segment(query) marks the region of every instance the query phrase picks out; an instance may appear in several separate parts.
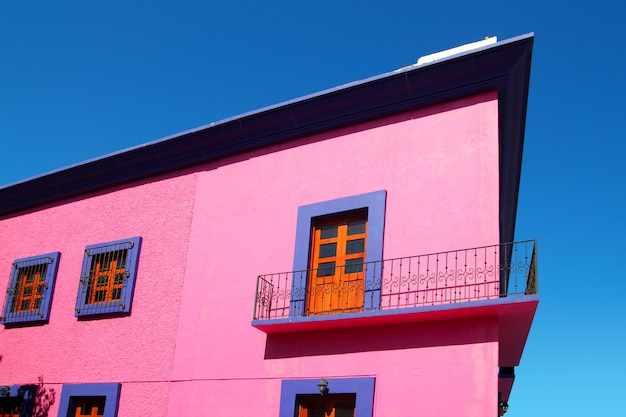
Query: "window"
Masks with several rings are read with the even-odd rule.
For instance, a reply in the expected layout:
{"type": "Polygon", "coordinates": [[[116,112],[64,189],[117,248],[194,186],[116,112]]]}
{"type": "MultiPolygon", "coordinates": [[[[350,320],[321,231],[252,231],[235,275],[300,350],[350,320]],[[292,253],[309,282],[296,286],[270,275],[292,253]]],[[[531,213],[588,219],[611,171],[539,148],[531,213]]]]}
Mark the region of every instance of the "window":
{"type": "Polygon", "coordinates": [[[117,415],[121,384],[117,383],[110,383],[106,384],[67,384],[63,385],[59,408],[59,417],[83,417],[87,416],[94,417],[98,416],[109,417],[116,417],[117,415]]]}
{"type": "Polygon", "coordinates": [[[106,397],[73,397],[70,403],[70,411],[68,414],[72,417],[88,416],[91,417],[104,416],[104,410],[106,401],[106,397]]]}
{"type": "Polygon", "coordinates": [[[129,239],[87,246],[85,250],[78,295],[76,305],[75,316],[80,317],[107,314],[119,314],[130,313],[138,264],[141,241],[140,236],[129,239]]]}
{"type": "Polygon", "coordinates": [[[356,394],[332,394],[323,396],[319,394],[301,394],[296,396],[296,403],[297,417],[355,417],[355,410],[356,394]]]}
{"type": "Polygon", "coordinates": [[[386,202],[386,191],[382,190],[308,205],[299,207],[294,258],[294,271],[310,271],[300,279],[295,279],[299,272],[294,272],[291,294],[290,311],[291,316],[315,315],[377,309],[380,303],[380,274],[372,262],[382,260],[384,223],[386,202]],[[332,237],[335,232],[335,225],[337,236],[332,237]]]}
{"type": "Polygon", "coordinates": [[[0,417],[20,417],[22,405],[22,401],[20,398],[12,397],[6,398],[0,398],[0,417]]]}
{"type": "Polygon", "coordinates": [[[364,295],[364,268],[367,231],[367,209],[328,217],[321,217],[313,220],[311,240],[310,268],[307,299],[307,315],[326,314],[361,311],[363,307],[364,295]]]}
{"type": "Polygon", "coordinates": [[[320,379],[282,380],[281,389],[279,417],[328,417],[373,417],[373,412],[375,377],[364,377],[362,378],[338,378],[328,379],[328,393],[322,396],[317,385],[320,379]]]}
{"type": "Polygon", "coordinates": [[[59,251],[33,257],[18,259],[14,261],[4,306],[2,319],[4,326],[18,325],[48,321],[60,255],[59,251]]]}
{"type": "Polygon", "coordinates": [[[17,385],[15,386],[2,386],[0,394],[0,417],[24,417],[32,415],[37,391],[37,385],[17,385]]]}

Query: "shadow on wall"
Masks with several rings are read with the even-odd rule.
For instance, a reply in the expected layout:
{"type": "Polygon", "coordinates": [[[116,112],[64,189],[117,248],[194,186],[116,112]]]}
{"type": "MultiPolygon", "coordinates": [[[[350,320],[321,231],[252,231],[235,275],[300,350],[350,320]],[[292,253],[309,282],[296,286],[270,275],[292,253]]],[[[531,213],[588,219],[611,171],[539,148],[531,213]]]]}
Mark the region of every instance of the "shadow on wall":
{"type": "Polygon", "coordinates": [[[481,318],[464,320],[406,324],[392,326],[366,327],[338,330],[291,333],[268,334],[266,344],[265,359],[289,358],[307,356],[316,356],[375,351],[421,348],[441,346],[462,345],[498,341],[497,322],[492,318],[481,318]]]}
{"type": "Polygon", "coordinates": [[[56,393],[54,388],[45,388],[44,383],[43,376],[38,376],[38,385],[29,385],[36,390],[34,398],[33,411],[32,413],[33,417],[48,417],[48,414],[51,407],[55,402],[56,398],[56,393]]]}
{"type": "MultiPolygon", "coordinates": [[[[23,385],[18,388],[17,395],[18,397],[26,399],[23,403],[23,408],[26,408],[19,415],[29,415],[35,417],[49,417],[49,411],[51,407],[55,402],[56,398],[56,392],[54,388],[46,388],[44,384],[44,377],[39,375],[37,384],[31,384],[23,385]]],[[[2,355],[0,355],[0,364],[2,361],[2,355]]]]}

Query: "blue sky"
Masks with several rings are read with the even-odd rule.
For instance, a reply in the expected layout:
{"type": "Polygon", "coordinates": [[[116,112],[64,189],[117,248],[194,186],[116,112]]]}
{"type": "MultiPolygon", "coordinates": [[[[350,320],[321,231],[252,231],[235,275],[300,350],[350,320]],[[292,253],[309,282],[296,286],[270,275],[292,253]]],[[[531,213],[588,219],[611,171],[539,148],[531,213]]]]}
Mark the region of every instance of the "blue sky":
{"type": "Polygon", "coordinates": [[[436,2],[323,0],[305,2],[269,1],[94,1],[0,1],[0,136],[3,147],[0,186],[8,184],[255,109],[410,65],[423,55],[496,35],[503,39],[534,31],[535,37],[516,239],[539,238],[539,288],[542,300],[517,375],[507,417],[620,415],[622,396],[626,393],[624,347],[626,312],[623,301],[626,283],[621,234],[626,230],[626,194],[624,190],[626,141],[622,125],[626,117],[626,46],[626,3],[617,1],[436,2]]]}

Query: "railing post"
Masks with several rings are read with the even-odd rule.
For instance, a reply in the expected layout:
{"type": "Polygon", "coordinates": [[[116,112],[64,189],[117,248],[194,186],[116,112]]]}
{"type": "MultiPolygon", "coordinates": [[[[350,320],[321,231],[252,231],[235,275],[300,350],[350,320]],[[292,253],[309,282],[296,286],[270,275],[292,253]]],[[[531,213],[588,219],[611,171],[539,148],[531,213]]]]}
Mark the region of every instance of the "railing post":
{"type": "Polygon", "coordinates": [[[525,295],[532,294],[537,294],[538,290],[537,277],[538,274],[537,269],[537,262],[536,260],[538,247],[537,246],[537,240],[534,240],[533,244],[533,248],[526,286],[525,291],[525,295]]]}
{"type": "Polygon", "coordinates": [[[253,320],[255,320],[258,318],[257,315],[257,309],[259,301],[259,286],[260,276],[257,276],[257,279],[255,293],[255,299],[253,315],[253,320]]]}
{"type": "Polygon", "coordinates": [[[499,251],[500,265],[499,269],[500,273],[500,297],[505,297],[508,295],[509,281],[510,277],[511,259],[513,244],[508,244],[504,243],[504,244],[499,245],[499,251]]]}
{"type": "Polygon", "coordinates": [[[364,283],[364,303],[363,307],[364,311],[379,310],[381,307],[381,293],[383,261],[380,261],[381,268],[380,275],[377,276],[376,270],[378,261],[370,262],[365,264],[364,283]]]}
{"type": "Polygon", "coordinates": [[[305,316],[305,303],[306,299],[305,294],[306,294],[308,271],[293,271],[292,274],[291,295],[289,312],[289,316],[305,316]],[[305,276],[305,282],[302,282],[303,272],[305,276]],[[300,275],[299,276],[298,280],[296,280],[296,274],[300,275]]]}

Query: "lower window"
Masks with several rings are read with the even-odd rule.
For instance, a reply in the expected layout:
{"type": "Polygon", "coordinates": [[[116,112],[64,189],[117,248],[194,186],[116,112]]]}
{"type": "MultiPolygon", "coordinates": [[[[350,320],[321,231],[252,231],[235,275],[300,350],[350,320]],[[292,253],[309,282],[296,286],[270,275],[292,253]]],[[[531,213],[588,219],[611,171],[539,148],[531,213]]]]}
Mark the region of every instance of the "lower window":
{"type": "Polygon", "coordinates": [[[63,386],[59,408],[59,417],[95,417],[99,416],[106,417],[117,417],[118,406],[121,384],[117,383],[107,383],[103,384],[65,384],[63,386]]]}
{"type": "Polygon", "coordinates": [[[22,405],[22,399],[14,397],[9,397],[7,398],[0,398],[0,417],[20,417],[22,405]]]}
{"type": "Polygon", "coordinates": [[[106,401],[106,397],[74,397],[71,402],[69,415],[73,417],[89,416],[90,417],[104,416],[104,409],[106,401]]]}
{"type": "Polygon", "coordinates": [[[344,394],[346,395],[337,394],[325,395],[313,394],[296,395],[297,407],[297,417],[355,417],[356,394],[344,394]]]}
{"type": "Polygon", "coordinates": [[[28,417],[34,415],[33,411],[35,404],[35,399],[38,387],[37,385],[15,385],[11,386],[0,386],[0,417],[28,417]]]}
{"type": "Polygon", "coordinates": [[[320,395],[320,378],[314,379],[282,380],[281,390],[279,417],[373,417],[373,410],[375,377],[363,377],[361,378],[334,378],[325,380],[326,388],[324,395],[320,395]]]}

